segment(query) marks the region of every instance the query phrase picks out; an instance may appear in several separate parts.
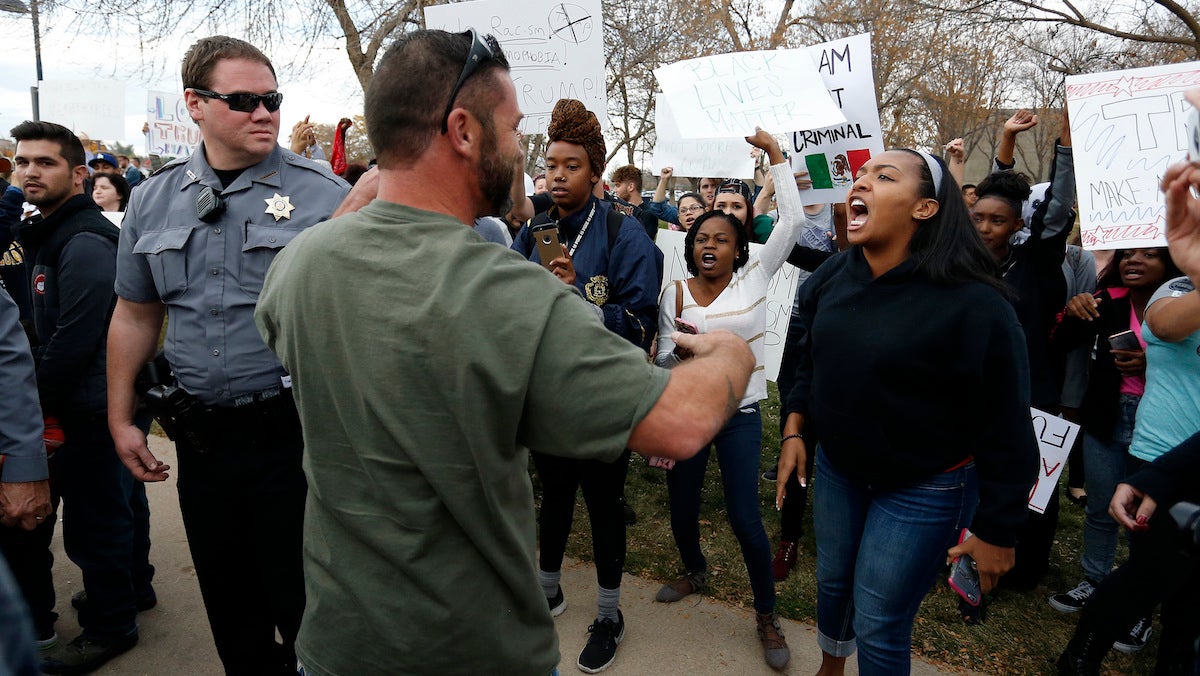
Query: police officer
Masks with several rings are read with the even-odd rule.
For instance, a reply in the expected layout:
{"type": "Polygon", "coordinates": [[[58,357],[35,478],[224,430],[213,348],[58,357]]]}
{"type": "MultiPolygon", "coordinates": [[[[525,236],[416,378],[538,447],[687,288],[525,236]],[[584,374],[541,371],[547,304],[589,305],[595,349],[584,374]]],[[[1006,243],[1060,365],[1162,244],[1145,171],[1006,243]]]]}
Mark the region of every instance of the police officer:
{"type": "Polygon", "coordinates": [[[267,269],[278,252],[302,230],[328,218],[350,189],[333,173],[278,146],[280,95],[272,62],[253,45],[223,35],[198,40],[185,54],[182,69],[185,103],[205,139],[190,158],[171,163],[145,181],[131,198],[119,241],[116,286],[118,300],[109,335],[109,425],[119,454],[135,476],[146,481],[162,481],[170,468],[149,453],[144,435],[134,424],[136,374],[155,351],[165,311],[169,311],[165,350],[170,367],[192,406],[176,442],[180,472],[178,487],[181,512],[215,643],[227,673],[295,673],[294,641],[304,607],[301,534],[306,485],[301,466],[303,443],[287,375],[255,329],[253,314],[267,269]],[[275,641],[277,629],[285,645],[275,641]]]}

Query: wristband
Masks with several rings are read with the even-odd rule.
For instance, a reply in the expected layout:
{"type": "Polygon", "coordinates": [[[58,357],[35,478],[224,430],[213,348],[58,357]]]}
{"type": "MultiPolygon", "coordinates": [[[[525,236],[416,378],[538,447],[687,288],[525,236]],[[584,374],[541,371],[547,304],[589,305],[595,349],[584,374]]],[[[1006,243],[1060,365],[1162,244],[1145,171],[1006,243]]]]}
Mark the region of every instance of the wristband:
{"type": "Polygon", "coordinates": [[[781,440],[781,445],[787,441],[791,439],[795,438],[799,439],[803,441],[805,436],[802,434],[791,434],[784,436],[781,440]]]}

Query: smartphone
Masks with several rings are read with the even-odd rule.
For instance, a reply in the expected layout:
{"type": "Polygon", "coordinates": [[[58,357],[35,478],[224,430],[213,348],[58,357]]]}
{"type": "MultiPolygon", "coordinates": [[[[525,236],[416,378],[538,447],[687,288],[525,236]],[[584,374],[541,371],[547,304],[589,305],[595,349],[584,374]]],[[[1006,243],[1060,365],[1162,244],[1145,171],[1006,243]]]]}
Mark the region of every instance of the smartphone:
{"type": "Polygon", "coordinates": [[[1111,349],[1135,351],[1140,351],[1142,347],[1135,333],[1131,330],[1127,330],[1108,336],[1111,349]]]}
{"type": "Polygon", "coordinates": [[[675,320],[675,324],[676,330],[681,332],[695,335],[699,333],[698,327],[693,323],[678,317],[675,320]]]}
{"type": "MultiPolygon", "coordinates": [[[[951,572],[948,578],[948,584],[957,593],[971,606],[979,606],[982,600],[982,589],[975,561],[971,556],[964,554],[952,560],[951,572]]],[[[968,529],[964,529],[960,535],[959,544],[972,536],[968,529]]]]}
{"type": "Polygon", "coordinates": [[[647,458],[648,466],[660,468],[664,470],[671,470],[675,465],[676,460],[655,456],[651,456],[647,458]]]}
{"type": "Polygon", "coordinates": [[[539,257],[543,266],[550,270],[550,262],[557,258],[562,257],[563,253],[558,234],[557,224],[550,222],[531,227],[531,233],[534,238],[539,257]]]}

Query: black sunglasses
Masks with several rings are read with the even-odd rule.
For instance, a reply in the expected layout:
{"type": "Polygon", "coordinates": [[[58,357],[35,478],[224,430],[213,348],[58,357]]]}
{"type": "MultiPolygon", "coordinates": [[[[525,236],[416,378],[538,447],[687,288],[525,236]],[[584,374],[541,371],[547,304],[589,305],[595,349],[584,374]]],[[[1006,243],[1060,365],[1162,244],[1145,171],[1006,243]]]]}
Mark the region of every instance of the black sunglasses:
{"type": "Polygon", "coordinates": [[[489,33],[480,37],[474,29],[469,29],[460,35],[469,35],[473,41],[466,61],[456,83],[451,92],[442,120],[442,133],[448,133],[448,117],[454,108],[454,102],[464,83],[485,64],[493,61],[508,66],[507,61],[499,44],[495,37],[489,33]]]}
{"type": "Polygon", "coordinates": [[[225,102],[231,110],[239,112],[252,113],[258,108],[260,102],[264,105],[268,112],[276,112],[281,106],[283,95],[280,91],[267,94],[257,94],[240,92],[231,94],[222,94],[208,90],[192,88],[193,92],[202,97],[219,99],[225,102]]]}
{"type": "Polygon", "coordinates": [[[728,179],[719,186],[717,193],[731,193],[740,194],[749,204],[750,200],[751,191],[748,185],[740,179],[728,179]]]}

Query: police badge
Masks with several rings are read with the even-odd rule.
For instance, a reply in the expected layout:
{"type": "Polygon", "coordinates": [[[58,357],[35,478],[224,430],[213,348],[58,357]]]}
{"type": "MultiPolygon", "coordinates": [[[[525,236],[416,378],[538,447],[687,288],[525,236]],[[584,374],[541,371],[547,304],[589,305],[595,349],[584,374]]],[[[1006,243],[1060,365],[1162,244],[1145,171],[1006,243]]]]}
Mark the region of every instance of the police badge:
{"type": "Polygon", "coordinates": [[[592,277],[585,286],[585,291],[587,299],[594,304],[598,306],[603,306],[607,301],[609,294],[609,283],[607,277],[603,275],[598,275],[592,277]]]}

